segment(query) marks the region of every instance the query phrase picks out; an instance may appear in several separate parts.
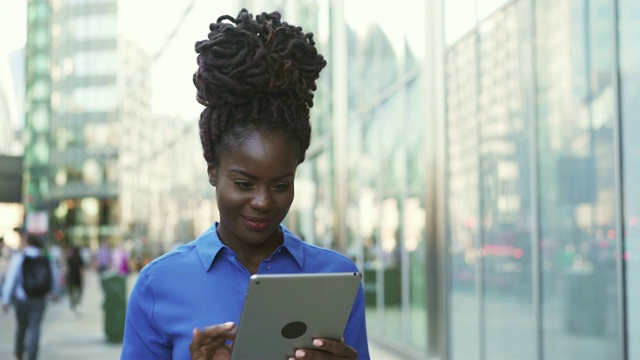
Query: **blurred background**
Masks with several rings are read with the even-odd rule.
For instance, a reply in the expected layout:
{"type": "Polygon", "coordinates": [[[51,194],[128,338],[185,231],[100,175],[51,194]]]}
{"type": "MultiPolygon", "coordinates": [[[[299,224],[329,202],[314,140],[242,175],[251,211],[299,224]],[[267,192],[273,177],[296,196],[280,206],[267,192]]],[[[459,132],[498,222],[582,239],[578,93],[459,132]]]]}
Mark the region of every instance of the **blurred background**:
{"type": "Polygon", "coordinates": [[[295,202],[285,224],[309,242],[336,249],[352,257],[364,272],[368,327],[372,340],[410,358],[465,359],[640,359],[640,310],[640,140],[640,49],[640,2],[633,0],[410,0],[380,1],[350,0],[194,1],[42,0],[13,0],[0,3],[0,230],[6,254],[19,246],[14,227],[23,225],[52,245],[98,248],[100,239],[128,251],[137,269],[155,257],[197,236],[217,218],[214,191],[208,183],[197,131],[199,112],[191,77],[196,68],[194,42],[206,38],[209,24],[222,14],[236,15],[243,6],[253,13],[280,10],[285,20],[310,31],[329,64],[321,75],[312,113],[313,140],[305,162],[298,167],[295,202]]]}

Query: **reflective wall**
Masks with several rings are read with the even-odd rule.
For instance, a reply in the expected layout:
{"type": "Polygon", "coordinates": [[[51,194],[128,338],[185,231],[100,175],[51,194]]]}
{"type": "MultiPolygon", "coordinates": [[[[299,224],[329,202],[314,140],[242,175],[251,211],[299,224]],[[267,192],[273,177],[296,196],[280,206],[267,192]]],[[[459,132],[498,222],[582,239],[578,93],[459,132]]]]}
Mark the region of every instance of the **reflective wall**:
{"type": "Polygon", "coordinates": [[[575,1],[541,1],[509,1],[482,18],[477,18],[468,31],[449,43],[446,56],[447,185],[448,243],[450,255],[450,330],[450,357],[456,359],[619,359],[639,357],[639,349],[633,340],[639,334],[638,313],[640,289],[637,284],[638,218],[638,148],[633,134],[639,133],[637,117],[638,42],[640,7],[634,3],[599,0],[575,1]]]}
{"type": "Polygon", "coordinates": [[[619,92],[617,102],[619,107],[620,125],[619,134],[621,163],[623,216],[620,220],[623,230],[625,268],[626,312],[625,317],[627,319],[628,359],[640,358],[640,343],[634,340],[640,337],[640,165],[640,143],[636,137],[640,132],[640,105],[638,101],[640,94],[640,3],[632,0],[618,0],[617,5],[618,25],[618,40],[619,92]]]}
{"type": "MultiPolygon", "coordinates": [[[[425,4],[413,1],[401,1],[396,10],[385,3],[333,1],[320,8],[320,28],[329,27],[331,36],[326,37],[319,33],[321,52],[327,55],[328,66],[322,77],[314,108],[314,140],[306,161],[298,171],[297,199],[312,197],[313,201],[297,200],[296,224],[308,241],[339,249],[353,258],[363,271],[369,333],[373,338],[423,355],[427,352],[426,261],[425,204],[427,200],[425,185],[425,131],[430,122],[426,117],[424,81],[421,72],[425,57],[425,24],[417,21],[408,26],[398,26],[397,19],[407,14],[402,9],[412,9],[416,21],[425,13],[425,4]]],[[[298,10],[307,3],[297,3],[298,10]]]]}

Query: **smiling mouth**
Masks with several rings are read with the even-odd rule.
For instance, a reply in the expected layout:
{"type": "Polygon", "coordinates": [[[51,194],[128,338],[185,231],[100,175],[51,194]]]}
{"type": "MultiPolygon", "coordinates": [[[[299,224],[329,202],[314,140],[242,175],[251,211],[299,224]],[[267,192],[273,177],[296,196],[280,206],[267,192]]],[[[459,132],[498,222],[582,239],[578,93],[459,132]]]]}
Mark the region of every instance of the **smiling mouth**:
{"type": "Polygon", "coordinates": [[[256,232],[265,230],[270,226],[271,222],[270,220],[253,220],[243,217],[241,217],[242,220],[246,228],[247,228],[252,231],[256,231],[256,232]]]}

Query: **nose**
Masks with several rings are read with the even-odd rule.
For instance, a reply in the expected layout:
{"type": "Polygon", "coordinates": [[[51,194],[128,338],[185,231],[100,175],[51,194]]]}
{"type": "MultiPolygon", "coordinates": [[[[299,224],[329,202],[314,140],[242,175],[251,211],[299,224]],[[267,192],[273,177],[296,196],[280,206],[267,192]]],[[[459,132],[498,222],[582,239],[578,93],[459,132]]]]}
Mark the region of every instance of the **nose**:
{"type": "Polygon", "coordinates": [[[250,206],[254,209],[263,212],[268,211],[272,207],[273,201],[273,197],[269,188],[267,187],[258,187],[255,194],[251,200],[250,206]]]}

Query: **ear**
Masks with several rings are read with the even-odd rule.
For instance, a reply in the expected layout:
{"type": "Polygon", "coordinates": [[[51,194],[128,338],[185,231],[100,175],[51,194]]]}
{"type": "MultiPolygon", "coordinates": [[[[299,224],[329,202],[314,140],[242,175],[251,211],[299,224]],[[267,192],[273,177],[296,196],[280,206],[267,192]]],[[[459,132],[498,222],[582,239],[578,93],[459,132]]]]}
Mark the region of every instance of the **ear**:
{"type": "Polygon", "coordinates": [[[217,174],[218,176],[217,170],[212,163],[208,163],[207,168],[208,177],[209,181],[210,184],[215,187],[217,182],[217,174]]]}

